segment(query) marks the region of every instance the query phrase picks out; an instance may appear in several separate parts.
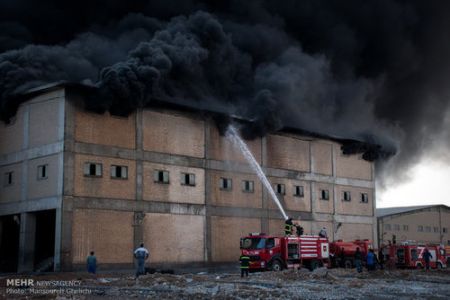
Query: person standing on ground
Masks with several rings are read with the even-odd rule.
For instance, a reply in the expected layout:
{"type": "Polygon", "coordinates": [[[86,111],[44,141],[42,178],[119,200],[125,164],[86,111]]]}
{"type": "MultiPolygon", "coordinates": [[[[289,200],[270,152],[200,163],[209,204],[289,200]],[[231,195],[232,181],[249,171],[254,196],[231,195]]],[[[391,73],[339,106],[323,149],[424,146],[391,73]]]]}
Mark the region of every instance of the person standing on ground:
{"type": "Polygon", "coordinates": [[[342,246],[339,256],[339,265],[341,268],[345,268],[345,251],[343,247],[342,246]]]}
{"type": "Polygon", "coordinates": [[[384,255],[383,250],[381,247],[378,253],[378,258],[380,269],[383,270],[384,268],[384,255]]]}
{"type": "Polygon", "coordinates": [[[94,251],[91,251],[89,256],[88,256],[86,261],[87,265],[87,269],[88,273],[96,274],[96,268],[97,262],[96,257],[94,251]]]}
{"type": "Polygon", "coordinates": [[[366,259],[367,267],[368,271],[371,271],[375,270],[375,266],[376,258],[373,249],[370,249],[367,255],[366,259]]]}
{"type": "Polygon", "coordinates": [[[144,275],[145,273],[145,260],[147,260],[149,256],[149,253],[147,249],[145,248],[143,243],[141,243],[139,248],[137,248],[134,252],[134,256],[137,260],[137,266],[136,275],[136,279],[137,279],[139,275],[144,275]]]}
{"type": "Polygon", "coordinates": [[[240,258],[240,264],[241,274],[241,278],[244,277],[244,273],[246,277],[248,277],[249,269],[249,267],[250,257],[245,255],[241,255],[240,258]]]}
{"type": "Polygon", "coordinates": [[[432,255],[427,248],[424,249],[423,258],[425,262],[425,266],[427,271],[429,270],[430,266],[430,261],[432,257],[432,255]]]}
{"type": "Polygon", "coordinates": [[[361,273],[362,271],[362,254],[359,247],[357,247],[354,256],[354,260],[356,268],[358,273],[361,273]]]}

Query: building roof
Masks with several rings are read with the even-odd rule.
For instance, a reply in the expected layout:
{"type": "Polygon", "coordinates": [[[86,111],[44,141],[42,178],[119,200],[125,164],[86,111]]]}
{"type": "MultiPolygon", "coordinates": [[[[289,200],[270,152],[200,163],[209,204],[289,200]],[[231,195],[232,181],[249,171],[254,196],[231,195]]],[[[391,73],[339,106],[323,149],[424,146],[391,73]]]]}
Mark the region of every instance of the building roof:
{"type": "Polygon", "coordinates": [[[450,207],[447,206],[442,204],[438,204],[436,205],[428,205],[416,206],[398,207],[380,208],[376,209],[376,216],[378,217],[382,217],[410,212],[417,211],[428,208],[435,207],[444,207],[448,209],[450,209],[450,207]]]}
{"type": "MultiPolygon", "coordinates": [[[[352,139],[309,131],[300,128],[288,127],[283,127],[277,131],[282,132],[298,134],[315,138],[321,138],[331,140],[339,143],[342,145],[341,149],[344,154],[354,154],[361,153],[364,159],[368,161],[373,161],[379,158],[391,156],[395,152],[386,151],[382,150],[380,145],[353,138],[352,139]]],[[[28,89],[16,95],[18,99],[16,110],[20,103],[27,101],[31,98],[50,91],[61,88],[67,88],[85,93],[91,93],[97,89],[95,85],[75,82],[59,81],[28,89]]],[[[167,100],[154,99],[150,106],[155,107],[161,107],[211,115],[217,116],[221,115],[239,122],[247,122],[252,123],[253,121],[243,117],[229,114],[224,108],[219,108],[213,109],[209,107],[208,108],[175,101],[167,100]]]]}

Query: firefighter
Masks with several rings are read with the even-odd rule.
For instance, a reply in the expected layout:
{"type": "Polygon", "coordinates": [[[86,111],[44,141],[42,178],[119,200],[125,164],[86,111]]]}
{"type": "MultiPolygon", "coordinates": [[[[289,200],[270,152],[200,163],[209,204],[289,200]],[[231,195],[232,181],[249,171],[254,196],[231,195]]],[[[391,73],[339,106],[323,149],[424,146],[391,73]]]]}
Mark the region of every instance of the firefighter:
{"type": "Polygon", "coordinates": [[[298,224],[296,226],[295,224],[296,230],[296,232],[297,236],[301,237],[299,236],[303,235],[304,231],[303,227],[298,224]]]}
{"type": "Polygon", "coordinates": [[[249,267],[250,257],[246,255],[241,255],[240,258],[240,264],[241,274],[241,278],[244,277],[244,273],[246,277],[248,277],[249,269],[249,267]]]}
{"type": "Polygon", "coordinates": [[[362,254],[359,247],[357,247],[354,256],[354,262],[358,273],[361,273],[362,271],[362,254]]]}
{"type": "Polygon", "coordinates": [[[319,235],[320,237],[327,238],[327,235],[326,228],[324,227],[320,230],[319,235]]]}
{"type": "Polygon", "coordinates": [[[384,256],[383,249],[382,246],[379,250],[378,255],[378,260],[380,268],[382,271],[384,268],[384,256]]]}
{"type": "Polygon", "coordinates": [[[284,232],[285,230],[285,235],[287,236],[292,234],[292,230],[294,225],[293,226],[292,218],[290,218],[285,221],[284,232]]]}
{"type": "Polygon", "coordinates": [[[343,247],[342,246],[339,256],[339,264],[341,268],[345,268],[345,251],[343,247]]]}
{"type": "Polygon", "coordinates": [[[424,249],[423,258],[425,262],[426,270],[428,271],[430,268],[430,261],[432,257],[432,255],[427,248],[424,249]]]}

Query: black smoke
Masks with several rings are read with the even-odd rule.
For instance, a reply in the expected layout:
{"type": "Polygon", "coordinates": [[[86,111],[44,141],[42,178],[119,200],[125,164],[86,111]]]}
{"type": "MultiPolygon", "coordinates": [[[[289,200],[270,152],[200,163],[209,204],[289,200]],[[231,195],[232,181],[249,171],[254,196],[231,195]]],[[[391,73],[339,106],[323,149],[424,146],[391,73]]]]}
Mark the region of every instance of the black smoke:
{"type": "Polygon", "coordinates": [[[17,101],[16,95],[30,88],[46,83],[63,80],[86,83],[98,87],[98,94],[88,99],[86,105],[90,109],[125,114],[156,101],[164,101],[239,115],[254,122],[242,129],[248,139],[284,127],[296,127],[337,137],[362,140],[370,143],[344,144],[343,151],[347,153],[361,152],[369,160],[377,159],[398,150],[389,170],[395,175],[401,174],[426,153],[437,155],[449,148],[448,130],[450,86],[447,81],[450,76],[450,4],[446,1],[404,1],[400,0],[344,1],[302,0],[268,1],[187,1],[177,0],[155,1],[38,1],[24,0],[14,1],[0,0],[0,117],[7,121],[15,112],[17,101]]]}

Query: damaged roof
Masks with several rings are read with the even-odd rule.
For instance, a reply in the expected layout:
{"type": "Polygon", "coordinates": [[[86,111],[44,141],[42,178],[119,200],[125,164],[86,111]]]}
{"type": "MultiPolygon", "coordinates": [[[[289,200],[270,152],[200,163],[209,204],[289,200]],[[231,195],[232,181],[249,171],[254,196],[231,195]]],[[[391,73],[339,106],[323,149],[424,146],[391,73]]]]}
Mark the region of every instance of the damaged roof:
{"type": "MultiPolygon", "coordinates": [[[[382,150],[380,145],[355,139],[351,139],[314,132],[308,131],[300,128],[290,127],[283,127],[276,132],[291,133],[315,138],[331,140],[340,143],[342,152],[348,155],[361,153],[363,159],[370,161],[374,161],[380,158],[384,158],[395,154],[388,152],[382,150]]],[[[211,115],[215,118],[229,119],[244,123],[252,123],[252,120],[226,112],[227,108],[221,107],[214,110],[210,107],[199,106],[194,103],[187,105],[185,101],[183,103],[175,101],[155,99],[151,102],[151,107],[158,107],[204,114],[211,115]]],[[[64,81],[59,81],[32,88],[17,94],[14,97],[19,99],[17,106],[26,101],[41,94],[61,88],[68,88],[73,91],[81,93],[91,93],[98,88],[94,85],[90,84],[64,81]]]]}

